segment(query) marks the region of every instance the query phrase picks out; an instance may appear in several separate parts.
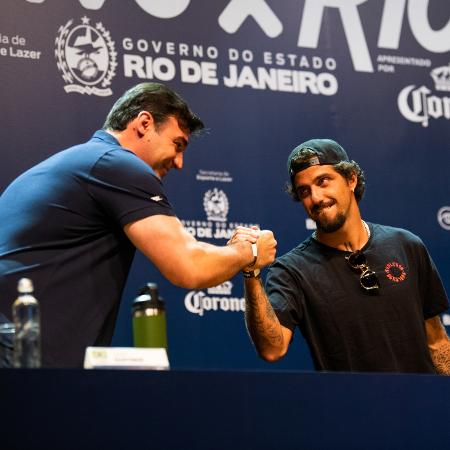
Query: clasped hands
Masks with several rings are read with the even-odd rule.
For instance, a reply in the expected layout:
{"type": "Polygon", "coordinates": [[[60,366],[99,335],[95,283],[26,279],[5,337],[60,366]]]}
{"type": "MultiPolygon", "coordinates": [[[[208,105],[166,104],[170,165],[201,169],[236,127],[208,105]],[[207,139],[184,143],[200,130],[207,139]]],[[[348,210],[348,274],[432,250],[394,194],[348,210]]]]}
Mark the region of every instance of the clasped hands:
{"type": "Polygon", "coordinates": [[[260,269],[272,263],[275,259],[277,243],[271,230],[261,230],[255,226],[249,227],[238,226],[234,231],[232,236],[227,243],[229,245],[241,241],[246,241],[252,244],[257,244],[257,257],[255,263],[245,268],[244,271],[258,269],[260,269]]]}

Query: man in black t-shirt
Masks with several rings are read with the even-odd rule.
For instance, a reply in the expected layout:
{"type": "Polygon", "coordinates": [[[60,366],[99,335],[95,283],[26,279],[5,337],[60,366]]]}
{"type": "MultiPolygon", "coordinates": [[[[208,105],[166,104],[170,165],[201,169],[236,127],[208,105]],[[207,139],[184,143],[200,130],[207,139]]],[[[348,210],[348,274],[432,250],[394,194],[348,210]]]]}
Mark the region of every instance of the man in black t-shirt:
{"type": "Polygon", "coordinates": [[[2,226],[0,237],[0,322],[11,321],[11,307],[15,297],[18,280],[23,277],[32,278],[41,309],[43,366],[82,366],[85,347],[92,345],[108,345],[111,341],[121,296],[136,247],[153,262],[167,279],[178,286],[193,289],[215,286],[230,278],[250,262],[257,268],[274,260],[276,243],[271,232],[266,231],[256,246],[243,241],[231,246],[220,247],[198,241],[183,228],[166,197],[161,180],[170,169],[182,169],[184,154],[190,135],[203,128],[203,124],[178,94],[159,83],[142,83],[128,90],[113,106],[103,127],[87,142],[59,152],[21,175],[7,188],[0,198],[0,219],[2,226]]]}
{"type": "MultiPolygon", "coordinates": [[[[259,354],[268,361],[274,361],[284,356],[292,339],[295,328],[299,328],[308,344],[316,370],[405,372],[450,374],[450,342],[438,315],[448,309],[448,300],[435,266],[421,240],[406,230],[369,223],[362,220],[358,204],[363,194],[365,185],[364,175],[358,164],[350,160],[342,147],[334,141],[326,139],[314,139],[301,144],[292,151],[288,160],[290,183],[288,191],[294,199],[302,203],[307,213],[317,224],[317,230],[301,244],[275,261],[268,271],[265,290],[260,279],[259,270],[244,269],[246,300],[246,321],[249,332],[259,354]]],[[[257,242],[259,231],[239,227],[230,241],[245,240],[257,242]]]]}

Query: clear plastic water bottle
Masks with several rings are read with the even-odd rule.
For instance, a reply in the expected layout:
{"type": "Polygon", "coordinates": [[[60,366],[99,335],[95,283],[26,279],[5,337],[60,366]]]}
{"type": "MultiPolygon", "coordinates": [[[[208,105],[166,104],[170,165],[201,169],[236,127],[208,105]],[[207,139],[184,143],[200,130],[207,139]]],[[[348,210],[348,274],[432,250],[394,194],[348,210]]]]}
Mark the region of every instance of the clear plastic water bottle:
{"type": "Polygon", "coordinates": [[[19,368],[36,368],[41,366],[40,324],[39,305],[37,300],[33,295],[33,284],[31,280],[27,278],[21,278],[18,284],[18,298],[14,301],[12,309],[15,328],[14,345],[13,362],[14,367],[19,368]]]}

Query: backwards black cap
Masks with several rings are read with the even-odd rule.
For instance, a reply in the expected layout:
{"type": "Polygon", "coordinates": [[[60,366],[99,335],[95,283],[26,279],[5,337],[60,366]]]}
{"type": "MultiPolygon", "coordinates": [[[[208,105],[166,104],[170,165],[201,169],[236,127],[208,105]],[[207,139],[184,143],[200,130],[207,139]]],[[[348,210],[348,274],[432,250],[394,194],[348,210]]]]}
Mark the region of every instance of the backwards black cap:
{"type": "Polygon", "coordinates": [[[301,144],[294,148],[288,158],[287,167],[289,175],[291,179],[299,172],[313,165],[333,165],[343,161],[351,162],[346,152],[338,143],[333,140],[327,139],[312,139],[301,144]],[[305,160],[299,157],[303,149],[309,149],[316,154],[305,160]]]}

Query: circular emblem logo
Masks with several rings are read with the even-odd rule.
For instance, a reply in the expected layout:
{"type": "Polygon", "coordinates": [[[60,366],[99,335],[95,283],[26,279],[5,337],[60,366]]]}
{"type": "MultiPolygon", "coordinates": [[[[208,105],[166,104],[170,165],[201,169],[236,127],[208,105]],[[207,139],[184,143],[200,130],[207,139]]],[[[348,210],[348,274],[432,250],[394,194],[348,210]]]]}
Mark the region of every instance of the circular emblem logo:
{"type": "Polygon", "coordinates": [[[437,220],[441,227],[447,230],[450,230],[450,208],[449,206],[445,206],[441,208],[440,208],[437,214],[437,220]]]}
{"type": "Polygon", "coordinates": [[[403,265],[397,262],[391,262],[386,264],[385,268],[385,272],[388,279],[396,283],[397,283],[401,282],[405,280],[407,275],[403,265]]]}
{"type": "Polygon", "coordinates": [[[206,214],[208,220],[225,222],[227,217],[229,207],[229,203],[226,194],[221,190],[216,188],[207,191],[204,195],[203,203],[206,214]]]}
{"type": "Polygon", "coordinates": [[[55,41],[55,55],[57,62],[57,66],[66,84],[64,88],[66,92],[76,92],[89,95],[108,96],[112,94],[110,87],[111,81],[114,76],[117,65],[115,47],[115,43],[110,39],[110,34],[99,21],[94,27],[89,24],[90,19],[85,16],[81,19],[82,23],[74,26],[72,19],[59,28],[59,33],[55,41]]]}

